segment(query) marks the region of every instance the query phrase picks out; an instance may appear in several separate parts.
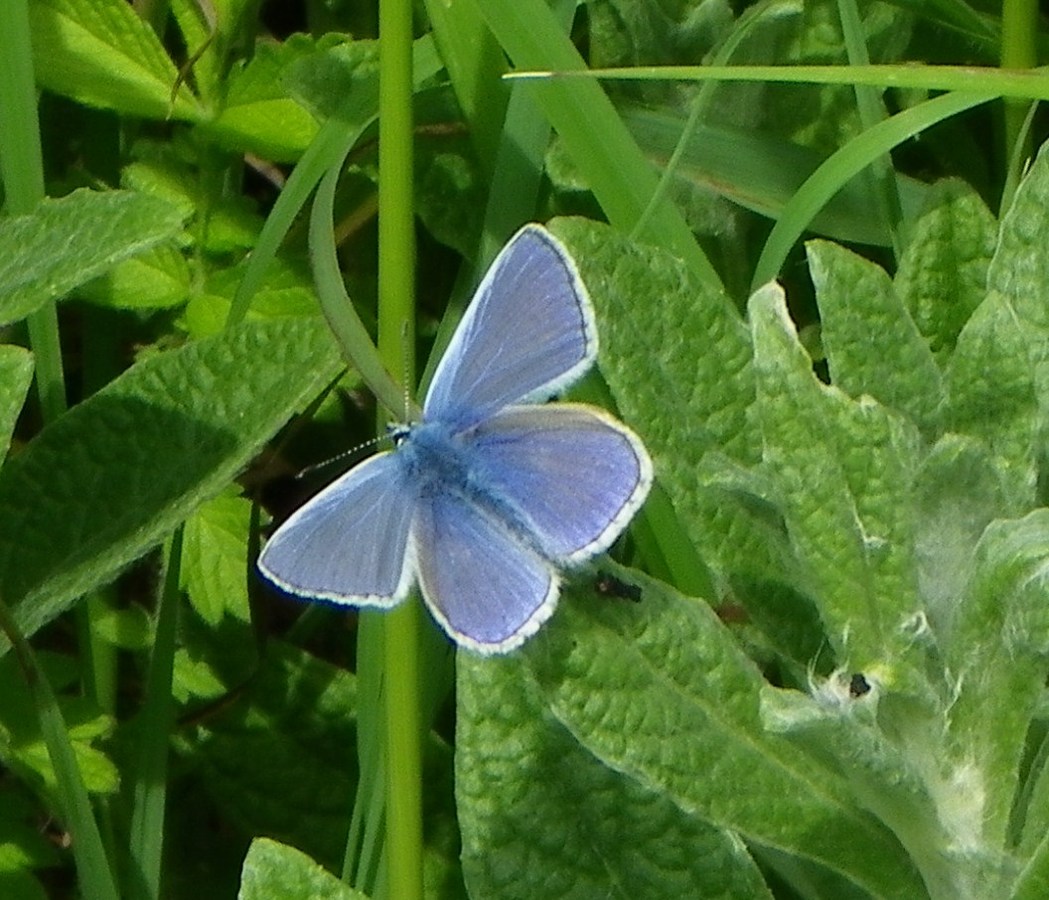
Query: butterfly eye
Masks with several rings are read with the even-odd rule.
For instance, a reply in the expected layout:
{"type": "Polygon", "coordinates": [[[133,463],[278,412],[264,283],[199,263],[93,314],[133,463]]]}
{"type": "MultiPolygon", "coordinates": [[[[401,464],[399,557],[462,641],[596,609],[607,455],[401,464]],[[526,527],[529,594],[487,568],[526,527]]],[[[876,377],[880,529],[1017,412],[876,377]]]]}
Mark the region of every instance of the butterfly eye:
{"type": "Polygon", "coordinates": [[[403,423],[389,423],[386,427],[388,437],[393,443],[395,447],[398,447],[406,441],[411,433],[411,427],[403,423]]]}

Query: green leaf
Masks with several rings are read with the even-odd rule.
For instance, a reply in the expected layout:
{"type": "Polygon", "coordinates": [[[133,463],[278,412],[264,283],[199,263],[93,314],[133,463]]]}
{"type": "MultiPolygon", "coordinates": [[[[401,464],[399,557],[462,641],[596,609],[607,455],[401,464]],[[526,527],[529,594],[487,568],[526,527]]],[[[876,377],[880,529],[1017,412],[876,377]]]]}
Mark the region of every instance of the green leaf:
{"type": "MultiPolygon", "coordinates": [[[[656,176],[625,128],[600,85],[588,78],[550,79],[528,86],[544,114],[564,141],[570,155],[583,174],[610,222],[624,232],[629,232],[647,216],[643,237],[678,255],[699,282],[720,287],[720,278],[697,245],[681,213],[668,201],[660,203],[649,216],[646,211],[657,185],[656,176]]],[[[482,0],[477,4],[496,38],[517,68],[552,70],[586,69],[584,62],[555,15],[542,0],[482,0]]]]}
{"type": "MultiPolygon", "coordinates": [[[[316,315],[319,307],[309,271],[302,260],[277,257],[267,271],[265,286],[252,296],[249,318],[298,318],[316,315]]],[[[213,273],[200,291],[188,303],[181,323],[192,337],[199,338],[217,334],[224,328],[233,298],[250,264],[246,262],[213,273]]]]}
{"type": "Polygon", "coordinates": [[[48,900],[48,895],[42,885],[29,871],[0,869],[0,894],[8,900],[48,900]]]}
{"type": "Polygon", "coordinates": [[[317,320],[287,320],[244,325],[208,340],[146,359],[46,428],[31,444],[0,471],[0,593],[11,603],[27,635],[71,605],[80,594],[104,582],[160,541],[204,500],[220,492],[288,418],[335,376],[340,364],[327,328],[317,320]]]}
{"type": "Polygon", "coordinates": [[[911,238],[900,261],[895,280],[895,286],[939,363],[945,364],[953,350],[963,326],[986,295],[986,278],[997,235],[997,222],[980,197],[969,185],[958,180],[947,180],[931,186],[926,208],[911,227],[911,238]]]}
{"type": "MultiPolygon", "coordinates": [[[[767,218],[775,219],[806,178],[816,170],[826,154],[759,131],[743,129],[737,124],[697,125],[690,137],[675,173],[679,179],[705,191],[712,191],[767,218]]],[[[811,219],[810,230],[836,240],[886,246],[892,238],[882,217],[871,215],[872,199],[866,176],[855,176],[811,219]]],[[[628,106],[623,112],[625,122],[646,154],[664,168],[676,148],[687,119],[680,111],[628,106]]],[[[898,185],[905,214],[919,212],[930,190],[924,183],[899,175],[898,185]]]]}
{"type": "Polygon", "coordinates": [[[107,607],[98,615],[92,619],[91,626],[95,635],[116,647],[129,650],[143,650],[150,646],[153,633],[151,621],[148,614],[141,606],[133,605],[123,608],[107,607]]]}
{"type": "Polygon", "coordinates": [[[227,612],[244,621],[250,621],[245,561],[248,557],[248,534],[252,503],[227,491],[222,495],[202,504],[187,521],[184,533],[181,569],[182,587],[186,591],[193,606],[207,623],[216,624],[227,612]]]}
{"type": "Polygon", "coordinates": [[[613,896],[771,898],[757,867],[735,837],[683,811],[662,793],[651,790],[596,760],[546,709],[542,696],[520,658],[484,659],[458,655],[456,784],[459,818],[463,834],[463,867],[473,897],[526,898],[587,898],[613,896]]]}
{"type": "MultiPolygon", "coordinates": [[[[852,693],[850,675],[839,669],[828,678],[811,684],[812,695],[765,686],[762,693],[762,717],[770,731],[785,735],[816,758],[826,760],[847,778],[858,805],[874,814],[892,830],[918,866],[932,896],[963,896],[968,849],[961,849],[944,840],[936,801],[926,782],[926,761],[921,754],[910,753],[888,737],[879,719],[880,688],[876,682],[859,698],[852,693]]],[[[890,711],[882,714],[885,721],[894,714],[890,711]]]]}
{"type": "Polygon", "coordinates": [[[1011,515],[1017,515],[1032,506],[1036,476],[1035,458],[1042,443],[1049,409],[1049,254],[1045,253],[1043,236],[1049,228],[1049,154],[1044,149],[1035,161],[1002,222],[998,243],[987,273],[988,294],[960,333],[948,372],[951,429],[982,439],[991,448],[996,464],[1007,481],[1011,515]]]}
{"type": "MultiPolygon", "coordinates": [[[[60,860],[56,849],[35,822],[41,814],[40,806],[31,800],[25,788],[11,779],[4,785],[0,807],[0,877],[24,872],[29,869],[55,865],[60,860]]],[[[0,881],[0,896],[9,897],[23,896],[17,893],[7,893],[5,881],[0,881]]],[[[41,899],[46,895],[39,893],[41,899]]]]}
{"type": "Polygon", "coordinates": [[[77,296],[92,303],[118,309],[158,309],[178,306],[186,302],[190,289],[190,273],[188,264],[181,250],[172,242],[161,244],[134,257],[117,264],[104,275],[78,288],[77,296]]]}
{"type": "Polygon", "coordinates": [[[1049,510],[1039,508],[1020,520],[995,521],[987,528],[977,548],[967,588],[961,597],[956,623],[945,644],[946,663],[957,686],[957,698],[950,711],[950,734],[959,777],[966,776],[968,805],[958,810],[952,825],[957,841],[976,842],[995,848],[1003,846],[1029,724],[1044,694],[1046,661],[1049,657],[1049,605],[1045,604],[1049,581],[1049,510]]]}
{"type": "Polygon", "coordinates": [[[277,44],[261,42],[256,46],[254,56],[244,65],[233,70],[230,74],[224,107],[216,119],[204,126],[203,131],[223,147],[240,152],[250,152],[276,162],[295,162],[316,135],[319,126],[312,114],[290,95],[284,75],[301,60],[322,51],[317,42],[305,35],[293,34],[284,42],[277,44]]]}
{"type": "Polygon", "coordinates": [[[551,711],[599,760],[717,827],[735,830],[747,840],[820,863],[879,897],[922,897],[923,884],[892,834],[856,805],[843,778],[807,756],[783,738],[767,732],[758,710],[763,679],[715,614],[703,604],[648,581],[641,604],[612,603],[587,591],[565,597],[552,621],[521,651],[543,692],[551,711]]]}
{"type": "Polygon", "coordinates": [[[341,864],[357,772],[355,759],[357,690],[354,676],[288,645],[270,641],[264,661],[239,700],[225,714],[200,725],[190,736],[195,774],[225,814],[249,834],[267,834],[301,848],[327,867],[341,864]]]}
{"type": "MultiPolygon", "coordinates": [[[[758,387],[757,414],[765,438],[765,464],[778,487],[787,527],[799,558],[807,568],[811,590],[838,658],[861,670],[877,665],[897,666],[911,643],[910,624],[918,608],[917,567],[913,549],[914,513],[908,497],[916,475],[920,442],[915,426],[868,398],[855,402],[836,388],[821,384],[812,372],[812,362],[798,341],[780,287],[771,284],[751,297],[750,309],[758,387]]],[[[905,674],[906,668],[885,676],[890,681],[905,674]]]]}
{"type": "Polygon", "coordinates": [[[33,377],[33,356],[27,351],[17,345],[0,345],[0,465],[4,461],[11,443],[11,438],[33,377]]]}
{"type": "Polygon", "coordinates": [[[149,24],[125,0],[34,0],[29,7],[34,56],[39,62],[34,73],[43,87],[86,104],[115,110],[120,113],[162,120],[170,117],[193,120],[201,114],[198,104],[185,85],[181,85],[175,98],[172,93],[178,81],[178,72],[149,24]]]}
{"type": "Polygon", "coordinates": [[[190,230],[194,241],[201,250],[217,255],[246,250],[253,247],[262,223],[253,201],[242,195],[209,195],[196,169],[168,147],[142,142],[135,147],[140,159],[124,168],[121,179],[124,186],[163,198],[177,208],[185,219],[195,215],[202,220],[198,226],[190,230]]]}
{"type": "Polygon", "coordinates": [[[27,215],[0,219],[0,323],[12,322],[24,317],[48,300],[59,298],[74,288],[100,275],[117,263],[143,251],[174,235],[181,227],[181,214],[162,200],[144,194],[126,191],[98,192],[82,189],[62,198],[43,201],[35,211],[27,215]]]}
{"type": "Polygon", "coordinates": [[[807,246],[808,258],[821,315],[823,346],[826,352],[832,382],[855,399],[867,394],[883,404],[908,416],[926,432],[936,431],[945,397],[942,378],[930,350],[895,291],[887,275],[880,267],[834,244],[823,241],[811,241],[807,246]]]}
{"type": "Polygon", "coordinates": [[[1013,900],[1041,900],[1049,894],[1049,834],[1045,834],[1038,845],[1036,851],[1021,872],[1008,896],[1013,900]]]}
{"type": "Polygon", "coordinates": [[[267,838],[255,838],[244,861],[238,900],[271,900],[278,897],[282,900],[368,900],[367,896],[345,884],[302,852],[292,847],[267,838]]]}
{"type": "MultiPolygon", "coordinates": [[[[39,713],[13,656],[7,656],[0,663],[0,688],[5,699],[0,720],[0,756],[8,767],[60,809],[69,798],[55,796],[57,785],[56,774],[46,741],[42,733],[39,713]]],[[[85,698],[62,695],[57,700],[81,777],[87,790],[96,793],[113,793],[119,785],[119,773],[114,763],[94,744],[111,736],[114,721],[85,698]]],[[[46,657],[49,680],[54,681],[62,668],[67,668],[72,661],[62,657],[46,657]],[[59,672],[53,672],[57,661],[59,672]]]]}
{"type": "Polygon", "coordinates": [[[952,630],[960,598],[964,593],[975,549],[986,527],[1007,508],[1005,488],[985,446],[979,442],[956,435],[947,435],[938,442],[923,459],[914,491],[916,506],[915,550],[918,562],[919,589],[924,608],[937,635],[948,635],[952,630]]]}

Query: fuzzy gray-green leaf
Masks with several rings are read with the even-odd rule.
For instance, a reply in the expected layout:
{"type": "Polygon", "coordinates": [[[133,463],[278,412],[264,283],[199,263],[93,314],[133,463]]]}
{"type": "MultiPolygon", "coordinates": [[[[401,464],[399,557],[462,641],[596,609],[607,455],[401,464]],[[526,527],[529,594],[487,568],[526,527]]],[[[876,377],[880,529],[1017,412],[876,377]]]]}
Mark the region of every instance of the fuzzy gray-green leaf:
{"type": "Polygon", "coordinates": [[[918,608],[916,563],[913,548],[914,512],[908,496],[917,470],[919,441],[915,426],[868,398],[856,401],[816,380],[810,359],[799,343],[780,289],[772,284],[755,294],[750,303],[758,392],[757,410],[765,441],[765,461],[776,483],[791,540],[808,573],[812,595],[823,617],[830,642],[843,659],[860,668],[896,660],[905,651],[908,639],[901,626],[918,608]]]}
{"type": "Polygon", "coordinates": [[[947,180],[934,185],[929,190],[928,205],[913,226],[910,241],[900,261],[895,280],[896,289],[939,363],[944,365],[953,351],[962,327],[986,295],[986,279],[997,236],[997,221],[972,187],[958,180],[947,180]]]}
{"type": "Polygon", "coordinates": [[[937,426],[944,398],[942,379],[931,352],[895,291],[889,278],[881,268],[837,245],[824,241],[812,241],[807,246],[810,269],[816,290],[822,322],[822,339],[833,383],[855,399],[866,393],[888,407],[905,414],[925,430],[932,431],[937,426]]]}
{"type": "Polygon", "coordinates": [[[922,897],[922,883],[892,834],[856,805],[843,778],[764,727],[759,708],[763,679],[727,630],[705,603],[678,595],[655,582],[647,582],[641,604],[614,603],[579,590],[564,598],[555,617],[522,651],[553,713],[598,759],[714,825],[738,831],[745,839],[812,860],[841,874],[876,897],[922,897]]]}
{"type": "Polygon", "coordinates": [[[997,248],[987,273],[988,294],[960,334],[948,373],[951,399],[951,422],[953,429],[983,439],[991,449],[998,466],[1009,485],[1009,499],[1014,515],[1029,508],[1034,498],[1036,458],[1045,441],[1045,423],[1049,417],[1049,253],[1045,253],[1045,235],[1049,229],[1049,152],[1043,150],[1035,161],[1002,222],[997,248]]]}
{"type": "Polygon", "coordinates": [[[960,599],[957,621],[945,648],[946,662],[957,684],[958,697],[951,709],[950,725],[959,765],[971,769],[973,809],[968,820],[977,837],[990,846],[1003,846],[1028,727],[1045,690],[1045,669],[1049,645],[1049,510],[1039,508],[1022,519],[994,521],[986,530],[976,550],[966,590],[960,599]]]}
{"type": "Polygon", "coordinates": [[[457,798],[464,845],[464,871],[472,896],[528,900],[536,897],[587,898],[607,896],[737,898],[771,898],[753,861],[737,839],[678,808],[665,794],[649,790],[594,758],[549,712],[530,674],[519,658],[481,660],[461,655],[458,660],[457,798]]]}

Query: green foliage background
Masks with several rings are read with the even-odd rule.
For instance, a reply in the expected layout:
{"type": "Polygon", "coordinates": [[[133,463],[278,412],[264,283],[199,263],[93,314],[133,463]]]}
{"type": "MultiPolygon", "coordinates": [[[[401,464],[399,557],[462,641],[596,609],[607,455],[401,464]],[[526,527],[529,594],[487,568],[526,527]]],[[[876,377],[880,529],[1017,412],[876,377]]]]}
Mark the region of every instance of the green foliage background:
{"type": "Polygon", "coordinates": [[[1047,96],[1047,76],[995,71],[1037,65],[1046,25],[1026,4],[661,0],[478,0],[416,4],[413,33],[391,39],[382,10],[357,4],[91,0],[21,0],[0,13],[0,160],[0,627],[0,897],[397,897],[398,851],[384,840],[386,800],[422,784],[420,878],[428,897],[1035,898],[1049,893],[1049,718],[1049,518],[1044,491],[1049,378],[1049,152],[1037,153],[1046,123],[1024,100],[1047,96]],[[600,368],[575,393],[615,408],[651,449],[659,485],[615,556],[572,573],[554,619],[520,650],[502,659],[455,654],[429,622],[422,622],[414,704],[423,724],[421,777],[386,755],[380,726],[390,662],[375,621],[278,597],[253,572],[269,517],[282,518],[328,477],[286,477],[373,436],[378,403],[399,414],[404,400],[372,343],[384,310],[378,267],[376,126],[390,108],[378,79],[381,40],[411,40],[418,347],[425,381],[486,263],[521,222],[542,219],[573,254],[599,313],[600,368]],[[503,79],[506,70],[563,70],[629,65],[629,78],[503,79]],[[597,570],[641,589],[638,604],[595,590],[597,570]]]}

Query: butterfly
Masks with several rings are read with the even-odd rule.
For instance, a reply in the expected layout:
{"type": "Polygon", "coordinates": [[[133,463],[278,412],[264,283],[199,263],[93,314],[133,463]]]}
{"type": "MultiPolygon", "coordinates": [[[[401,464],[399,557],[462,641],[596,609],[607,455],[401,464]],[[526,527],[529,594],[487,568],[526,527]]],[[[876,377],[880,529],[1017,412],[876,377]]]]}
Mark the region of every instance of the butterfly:
{"type": "Polygon", "coordinates": [[[554,611],[560,590],[560,571],[604,551],[622,533],[647,496],[654,474],[645,445],[633,432],[601,409],[577,403],[543,403],[579,378],[595,361],[598,349],[595,316],[586,289],[566,248],[543,227],[530,223],[517,232],[499,253],[479,286],[434,373],[418,422],[390,429],[395,447],[356,465],[300,508],[275,531],[260,556],[259,568],[272,583],[293,594],[345,604],[389,609],[403,600],[416,582],[429,612],[457,644],[483,654],[508,652],[532,636],[554,611]]]}

